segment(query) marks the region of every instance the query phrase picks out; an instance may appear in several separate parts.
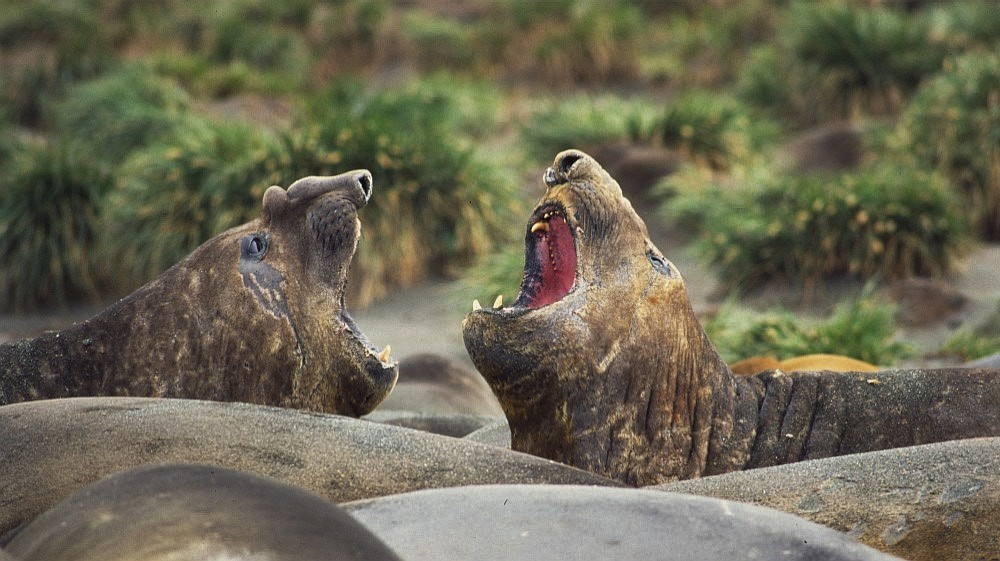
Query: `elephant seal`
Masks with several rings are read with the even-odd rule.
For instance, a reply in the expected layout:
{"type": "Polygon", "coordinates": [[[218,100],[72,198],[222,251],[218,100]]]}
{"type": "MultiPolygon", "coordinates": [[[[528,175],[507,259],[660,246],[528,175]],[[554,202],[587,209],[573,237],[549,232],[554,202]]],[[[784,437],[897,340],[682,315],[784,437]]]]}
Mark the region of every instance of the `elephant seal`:
{"type": "Polygon", "coordinates": [[[298,180],[286,190],[274,185],[265,192],[261,217],[212,238],[154,280],[91,319],[59,332],[0,346],[0,404],[37,399],[96,395],[170,397],[258,403],[358,416],[371,410],[390,392],[398,373],[386,350],[380,353],[358,329],[343,305],[348,272],[361,230],[357,214],[371,196],[372,180],[366,169],[329,177],[309,177],[298,180]]]}
{"type": "Polygon", "coordinates": [[[273,478],[304,488],[336,503],[433,487],[496,483],[553,483],[612,486],[621,484],[559,463],[473,442],[340,416],[250,404],[151,398],[100,397],[32,401],[0,407],[0,535],[30,520],[81,487],[113,473],[151,463],[195,463],[213,465],[273,478]]]}
{"type": "Polygon", "coordinates": [[[475,559],[485,561],[525,561],[543,558],[553,561],[588,559],[649,559],[683,561],[707,559],[878,560],[897,559],[857,543],[845,535],[788,514],[761,507],[709,498],[632,489],[610,489],[557,485],[490,485],[420,491],[345,504],[344,508],[405,559],[413,561],[451,559],[475,559]]]}
{"type": "Polygon", "coordinates": [[[340,560],[349,561],[399,561],[399,557],[355,519],[331,502],[299,488],[270,479],[218,467],[199,465],[146,466],[105,478],[74,493],[26,525],[7,545],[8,552],[23,561],[176,561],[186,559],[215,559],[257,561],[280,559],[284,561],[340,560]]]}
{"type": "Polygon", "coordinates": [[[762,373],[755,376],[734,376],[708,339],[692,308],[680,273],[649,240],[646,227],[613,179],[593,159],[578,150],[561,152],[543,177],[548,189],[532,214],[526,228],[525,270],[519,295],[511,306],[474,309],[463,322],[463,338],[471,359],[497,395],[511,427],[512,449],[544,457],[638,486],[818,458],[962,438],[1000,435],[1000,371],[962,369],[889,371],[874,373],[762,373]]]}
{"type": "Polygon", "coordinates": [[[914,561],[999,559],[1000,551],[1000,438],[979,438],[951,441],[814,460],[672,483],[648,488],[701,495],[755,504],[788,512],[850,535],[868,546],[914,561]]]}

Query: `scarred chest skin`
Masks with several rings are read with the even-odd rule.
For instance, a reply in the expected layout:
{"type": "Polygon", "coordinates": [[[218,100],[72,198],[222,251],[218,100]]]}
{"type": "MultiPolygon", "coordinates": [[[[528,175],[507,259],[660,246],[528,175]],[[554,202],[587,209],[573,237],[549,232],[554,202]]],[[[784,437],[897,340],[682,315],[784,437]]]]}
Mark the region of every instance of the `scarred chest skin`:
{"type": "MultiPolygon", "coordinates": [[[[512,448],[568,464],[638,486],[814,458],[965,437],[995,435],[1000,431],[1000,373],[983,371],[892,372],[873,374],[763,374],[752,377],[734,377],[707,337],[693,312],[681,275],[648,239],[646,228],[613,179],[587,154],[573,150],[560,153],[545,178],[548,189],[537,208],[557,210],[571,226],[577,266],[572,288],[559,299],[548,303],[552,290],[533,286],[553,276],[529,263],[520,295],[511,308],[474,310],[462,324],[467,352],[498,398],[511,425],[512,448]],[[531,299],[534,293],[547,295],[545,300],[531,299]]],[[[555,225],[537,210],[527,227],[526,256],[545,249],[535,240],[541,233],[555,235],[555,225]]]]}
{"type": "Polygon", "coordinates": [[[163,274],[93,318],[62,331],[0,346],[0,404],[36,399],[99,395],[191,398],[276,405],[357,416],[373,409],[391,390],[397,375],[396,365],[370,345],[351,320],[342,303],[348,272],[360,232],[357,212],[371,195],[371,174],[362,170],[331,177],[309,177],[298,181],[287,190],[274,186],[265,193],[262,214],[258,219],[225,232],[208,241],[163,274]]]}

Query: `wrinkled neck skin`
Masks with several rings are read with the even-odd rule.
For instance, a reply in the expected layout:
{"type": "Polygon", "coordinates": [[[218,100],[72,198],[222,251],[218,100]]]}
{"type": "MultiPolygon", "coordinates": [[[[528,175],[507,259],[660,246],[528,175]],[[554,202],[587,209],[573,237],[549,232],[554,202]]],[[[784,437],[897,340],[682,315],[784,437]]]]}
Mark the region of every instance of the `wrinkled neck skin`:
{"type": "MultiPolygon", "coordinates": [[[[473,354],[472,359],[497,394],[511,427],[513,449],[558,461],[634,485],[642,486],[739,469],[745,463],[753,436],[735,430],[734,379],[698,324],[681,285],[665,283],[652,270],[644,281],[580,287],[569,299],[549,307],[566,305],[562,311],[522,316],[523,325],[509,331],[518,335],[502,339],[503,327],[492,333],[497,345],[483,344],[495,354],[487,358],[473,354]],[[559,333],[558,337],[540,344],[538,333],[559,333]],[[678,318],[669,315],[679,309],[685,311],[678,318]]],[[[738,424],[745,429],[753,429],[753,421],[738,424]]]]}
{"type": "MultiPolygon", "coordinates": [[[[583,158],[572,167],[581,179],[551,186],[539,206],[555,199],[564,205],[568,215],[575,219],[578,268],[574,289],[561,300],[536,309],[478,310],[469,315],[464,322],[464,339],[472,360],[498,396],[512,429],[512,449],[556,460],[634,485],[648,485],[736,469],[744,466],[752,438],[753,420],[734,421],[741,402],[736,397],[735,380],[696,320],[680,275],[648,239],[645,226],[610,177],[589,158],[583,158]],[[613,185],[611,201],[601,190],[613,185]]],[[[756,399],[746,413],[756,415],[756,399]]]]}

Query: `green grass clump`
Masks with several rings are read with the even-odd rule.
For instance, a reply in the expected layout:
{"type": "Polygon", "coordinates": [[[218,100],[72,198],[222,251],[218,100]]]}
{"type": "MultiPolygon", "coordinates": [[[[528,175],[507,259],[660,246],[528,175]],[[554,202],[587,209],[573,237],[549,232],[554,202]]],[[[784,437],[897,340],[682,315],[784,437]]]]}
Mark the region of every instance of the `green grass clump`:
{"type": "Polygon", "coordinates": [[[265,139],[257,132],[247,125],[196,120],[190,120],[187,126],[168,138],[136,153],[121,165],[115,188],[104,198],[102,218],[107,232],[127,232],[128,235],[110,236],[103,247],[118,268],[115,275],[121,282],[120,290],[127,290],[144,283],[183,258],[198,245],[221,231],[249,220],[259,214],[261,199],[266,186],[259,182],[258,163],[266,154],[265,139]]]}
{"type": "Polygon", "coordinates": [[[792,7],[785,32],[789,35],[790,48],[798,61],[821,71],[828,94],[844,103],[846,116],[857,113],[859,108],[867,112],[880,113],[900,109],[906,94],[914,90],[923,78],[938,70],[944,57],[944,50],[929,42],[929,26],[926,19],[917,15],[910,16],[890,8],[857,8],[842,4],[802,3],[792,7]]]}
{"type": "Polygon", "coordinates": [[[824,278],[847,275],[863,279],[893,280],[913,276],[939,276],[952,271],[969,244],[965,215],[942,177],[904,166],[885,165],[839,176],[798,176],[754,178],[750,188],[709,186],[680,193],[666,204],[667,215],[700,234],[696,248],[708,262],[718,267],[729,289],[753,287],[774,278],[809,284],[824,278]]]}
{"type": "Polygon", "coordinates": [[[26,145],[11,158],[0,173],[0,312],[20,312],[99,299],[102,287],[102,268],[92,257],[92,248],[99,235],[98,216],[99,203],[112,184],[111,174],[88,157],[61,144],[26,145]]]}
{"type": "Polygon", "coordinates": [[[895,340],[895,310],[892,305],[879,303],[868,295],[837,304],[831,316],[815,323],[807,323],[786,311],[753,312],[728,305],[704,325],[706,331],[723,358],[729,363],[756,356],[771,356],[779,360],[815,353],[844,355],[881,366],[890,366],[914,354],[911,347],[895,340]]]}
{"type": "Polygon", "coordinates": [[[1000,302],[998,302],[991,314],[974,327],[960,329],[945,343],[938,353],[939,355],[955,357],[965,362],[1000,353],[1000,302]]]}
{"type": "Polygon", "coordinates": [[[183,124],[189,103],[187,93],[171,81],[158,76],[144,66],[131,66],[93,80],[70,87],[63,99],[53,105],[52,119],[58,132],[62,137],[71,139],[100,160],[113,164],[121,162],[133,151],[144,147],[168,135],[183,124]]]}
{"type": "Polygon", "coordinates": [[[971,330],[964,329],[958,331],[943,345],[938,354],[944,356],[949,356],[957,358],[963,362],[967,362],[1000,353],[1000,335],[983,335],[971,330]]]}
{"type": "Polygon", "coordinates": [[[544,29],[548,31],[534,46],[533,52],[535,68],[549,84],[565,85],[598,84],[619,81],[633,81],[640,75],[637,60],[637,32],[641,28],[642,18],[638,9],[623,2],[574,3],[562,18],[548,21],[544,29]]]}
{"type": "Polygon", "coordinates": [[[965,195],[968,205],[973,209],[976,228],[986,239],[1000,240],[1000,50],[989,53],[971,53],[948,63],[946,69],[923,87],[914,98],[905,113],[902,128],[907,146],[918,162],[928,162],[941,168],[965,195]]]}
{"type": "Polygon", "coordinates": [[[773,141],[777,131],[775,127],[765,120],[751,118],[748,110],[734,99],[705,92],[691,91],[669,104],[662,116],[652,124],[653,132],[651,136],[657,137],[663,145],[677,150],[692,160],[716,170],[728,170],[734,163],[747,161],[751,155],[773,141]]]}
{"type": "Polygon", "coordinates": [[[892,7],[861,7],[847,3],[799,2],[788,8],[778,28],[775,42],[754,46],[737,80],[737,88],[743,98],[774,115],[783,115],[797,125],[812,125],[826,121],[872,115],[890,115],[898,112],[922,81],[940,69],[946,50],[945,44],[932,40],[931,20],[922,12],[907,13],[892,7]]]}
{"type": "Polygon", "coordinates": [[[549,161],[559,152],[569,148],[592,149],[599,146],[629,140],[651,140],[651,124],[656,118],[659,109],[649,102],[641,100],[626,100],[613,96],[574,95],[570,97],[549,100],[536,109],[520,132],[525,150],[531,158],[540,161],[549,161]]]}

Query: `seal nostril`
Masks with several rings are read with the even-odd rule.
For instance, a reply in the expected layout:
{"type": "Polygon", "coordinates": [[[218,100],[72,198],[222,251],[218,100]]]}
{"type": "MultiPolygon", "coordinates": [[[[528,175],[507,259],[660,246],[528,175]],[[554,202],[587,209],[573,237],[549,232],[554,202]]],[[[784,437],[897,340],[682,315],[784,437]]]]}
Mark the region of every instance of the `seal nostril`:
{"type": "Polygon", "coordinates": [[[364,195],[365,201],[369,200],[371,195],[372,189],[372,179],[369,173],[363,173],[358,179],[359,184],[364,195]]]}
{"type": "Polygon", "coordinates": [[[582,158],[582,154],[576,153],[567,154],[560,162],[559,167],[560,171],[564,174],[568,173],[573,164],[582,158]]]}

